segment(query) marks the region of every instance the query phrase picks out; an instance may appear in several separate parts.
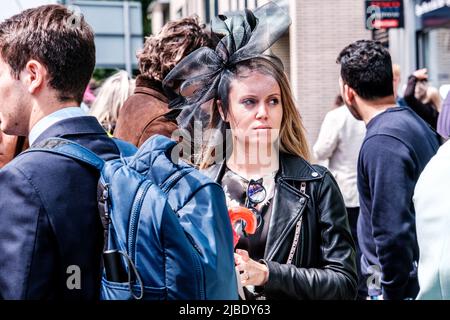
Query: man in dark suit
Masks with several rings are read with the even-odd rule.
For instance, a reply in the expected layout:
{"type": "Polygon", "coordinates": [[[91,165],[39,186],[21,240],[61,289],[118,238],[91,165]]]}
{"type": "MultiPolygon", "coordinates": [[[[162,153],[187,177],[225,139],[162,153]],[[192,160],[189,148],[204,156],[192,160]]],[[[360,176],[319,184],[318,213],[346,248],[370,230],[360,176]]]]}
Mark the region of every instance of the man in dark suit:
{"type": "MultiPolygon", "coordinates": [[[[102,247],[103,243],[101,222],[97,210],[96,190],[99,174],[97,170],[83,163],[58,155],[42,152],[33,152],[20,155],[0,171],[0,297],[6,299],[97,299],[99,295],[102,247]]],[[[31,147],[50,137],[60,137],[72,140],[88,148],[107,161],[117,156],[119,151],[94,117],[86,116],[79,107],[85,90],[95,65],[95,49],[93,32],[82,16],[76,16],[61,5],[48,5],[25,11],[0,23],[0,112],[1,130],[10,135],[28,136],[31,147]]]]}

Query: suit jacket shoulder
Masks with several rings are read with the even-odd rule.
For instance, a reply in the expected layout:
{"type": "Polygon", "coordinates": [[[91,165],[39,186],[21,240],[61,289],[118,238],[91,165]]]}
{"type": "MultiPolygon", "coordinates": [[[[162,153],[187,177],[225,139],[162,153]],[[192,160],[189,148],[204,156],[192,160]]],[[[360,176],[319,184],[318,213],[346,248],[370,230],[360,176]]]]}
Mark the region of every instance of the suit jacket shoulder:
{"type": "MultiPolygon", "coordinates": [[[[103,229],[98,215],[96,194],[99,172],[88,165],[63,156],[44,152],[22,153],[0,171],[0,182],[2,186],[0,197],[0,218],[2,222],[0,229],[0,296],[6,299],[50,299],[54,298],[75,299],[93,299],[98,298],[100,282],[100,257],[103,244],[103,229]],[[76,265],[81,272],[80,290],[67,287],[68,271],[76,265]]],[[[38,138],[37,142],[49,137],[61,137],[72,140],[90,149],[106,160],[118,156],[118,150],[94,117],[80,117],[61,121],[48,129],[38,138]]]]}

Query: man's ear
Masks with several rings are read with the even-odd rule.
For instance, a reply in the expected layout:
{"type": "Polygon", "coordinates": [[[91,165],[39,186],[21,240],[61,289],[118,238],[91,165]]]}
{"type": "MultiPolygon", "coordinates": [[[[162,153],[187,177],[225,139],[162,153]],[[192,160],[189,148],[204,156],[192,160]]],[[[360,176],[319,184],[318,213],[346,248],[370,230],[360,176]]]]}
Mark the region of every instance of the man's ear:
{"type": "Polygon", "coordinates": [[[31,60],[27,62],[27,63],[24,69],[21,73],[21,77],[24,84],[28,87],[28,91],[30,94],[34,94],[41,90],[45,84],[48,73],[46,68],[39,61],[35,60],[31,60]]]}
{"type": "Polygon", "coordinates": [[[223,109],[223,105],[221,100],[217,100],[216,102],[217,102],[218,111],[219,111],[221,117],[224,122],[227,122],[227,117],[225,117],[223,109]]]}
{"type": "Polygon", "coordinates": [[[350,106],[354,104],[354,102],[356,94],[354,90],[346,84],[344,84],[343,97],[344,101],[347,106],[350,106]]]}

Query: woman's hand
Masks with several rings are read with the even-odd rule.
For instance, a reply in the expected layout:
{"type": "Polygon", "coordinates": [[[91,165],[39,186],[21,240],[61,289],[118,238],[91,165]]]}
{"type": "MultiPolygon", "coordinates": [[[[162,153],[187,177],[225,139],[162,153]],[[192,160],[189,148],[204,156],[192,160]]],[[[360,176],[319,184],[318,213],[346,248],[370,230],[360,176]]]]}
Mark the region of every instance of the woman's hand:
{"type": "Polygon", "coordinates": [[[244,250],[237,249],[234,255],[234,259],[236,264],[237,270],[241,272],[240,275],[241,282],[243,286],[249,285],[260,286],[264,285],[268,281],[269,271],[266,265],[255,261],[249,258],[248,251],[244,250]]]}
{"type": "Polygon", "coordinates": [[[413,74],[419,81],[423,80],[427,80],[428,79],[427,70],[428,69],[424,68],[422,69],[416,70],[413,74]]]}

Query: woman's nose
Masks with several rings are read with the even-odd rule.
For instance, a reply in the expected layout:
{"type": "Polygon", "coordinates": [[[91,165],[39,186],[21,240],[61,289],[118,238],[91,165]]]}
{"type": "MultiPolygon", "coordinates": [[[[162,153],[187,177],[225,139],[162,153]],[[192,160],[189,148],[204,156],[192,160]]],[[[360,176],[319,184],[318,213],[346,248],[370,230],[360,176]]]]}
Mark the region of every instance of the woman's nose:
{"type": "Polygon", "coordinates": [[[260,103],[258,106],[257,111],[256,118],[259,119],[263,118],[264,119],[268,117],[268,109],[266,104],[264,103],[260,103]]]}

